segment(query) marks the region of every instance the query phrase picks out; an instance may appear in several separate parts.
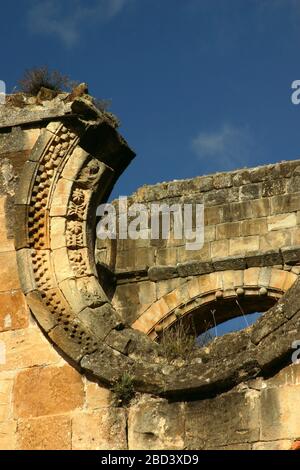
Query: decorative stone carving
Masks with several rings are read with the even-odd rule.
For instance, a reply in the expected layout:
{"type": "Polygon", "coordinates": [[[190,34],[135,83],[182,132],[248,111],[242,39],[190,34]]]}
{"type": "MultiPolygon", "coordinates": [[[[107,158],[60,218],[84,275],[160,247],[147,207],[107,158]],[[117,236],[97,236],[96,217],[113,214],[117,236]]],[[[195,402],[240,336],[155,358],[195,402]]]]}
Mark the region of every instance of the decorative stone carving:
{"type": "MultiPolygon", "coordinates": [[[[133,375],[136,389],[162,395],[177,396],[189,392],[208,393],[226,389],[270,369],[290,352],[292,341],[297,338],[300,320],[298,301],[300,294],[300,283],[296,282],[269,312],[245,334],[222,338],[222,361],[218,361],[220,344],[217,340],[210,347],[210,354],[200,349],[195,360],[180,367],[166,363],[158,348],[143,332],[150,333],[155,338],[161,324],[168,326],[180,315],[187,314],[202,305],[203,300],[190,281],[177,293],[170,292],[141,314],[135,332],[126,327],[106,296],[97,279],[93,256],[94,250],[94,229],[97,203],[106,198],[118,177],[133,157],[133,153],[116,131],[111,119],[103,113],[88,112],[85,106],[77,116],[71,104],[75,116],[67,114],[60,119],[64,122],[42,133],[32,151],[20,180],[19,193],[16,197],[16,204],[21,205],[25,223],[23,234],[18,236],[21,241],[17,254],[21,283],[31,309],[42,327],[59,347],[85,370],[89,371],[106,383],[119,379],[125,371],[133,375]],[[54,217],[60,229],[65,229],[55,247],[51,246],[51,221],[54,217]],[[98,131],[97,155],[92,155],[87,151],[90,129],[96,140],[98,131]],[[279,337],[285,337],[284,341],[277,347],[279,337]],[[76,166],[76,149],[80,157],[76,166]]],[[[216,291],[223,291],[221,302],[229,296],[237,297],[236,288],[244,288],[244,298],[263,287],[279,298],[286,289],[278,294],[278,284],[291,287],[285,276],[269,272],[269,281],[262,282],[265,274],[259,270],[248,272],[244,284],[231,283],[229,287],[219,284],[224,263],[217,259],[219,272],[210,274],[216,276],[214,288],[207,292],[206,302],[214,301],[216,291]]],[[[248,201],[236,201],[240,192],[228,185],[227,179],[218,178],[215,182],[213,193],[206,199],[211,206],[225,202],[231,205],[221,214],[218,208],[212,207],[207,216],[211,224],[219,223],[221,215],[231,220],[235,213],[250,218],[262,210],[262,204],[252,206],[250,211],[248,201]]],[[[214,266],[210,263],[205,266],[198,264],[183,267],[185,276],[211,272],[214,266]]],[[[233,268],[237,274],[246,266],[237,256],[233,268]]],[[[172,262],[174,269],[162,275],[173,276],[181,269],[172,262]]],[[[294,265],[297,254],[289,255],[289,262],[294,265]]],[[[251,249],[259,243],[255,235],[255,244],[250,244],[251,249]]],[[[242,191],[243,199],[248,191],[242,191]]]]}
{"type": "Polygon", "coordinates": [[[66,238],[67,246],[73,248],[79,248],[84,246],[83,235],[83,225],[81,221],[73,220],[72,220],[67,223],[66,238]]]}

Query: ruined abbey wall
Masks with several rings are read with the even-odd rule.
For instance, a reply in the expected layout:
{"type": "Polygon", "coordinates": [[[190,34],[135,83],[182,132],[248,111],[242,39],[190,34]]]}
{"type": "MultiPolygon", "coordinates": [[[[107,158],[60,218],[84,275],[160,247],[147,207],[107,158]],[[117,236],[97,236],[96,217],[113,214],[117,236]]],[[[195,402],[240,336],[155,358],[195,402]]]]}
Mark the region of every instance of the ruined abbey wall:
{"type": "MultiPolygon", "coordinates": [[[[188,252],[173,240],[158,242],[153,246],[150,241],[124,241],[117,245],[99,243],[96,254],[104,287],[115,308],[125,321],[154,338],[161,327],[165,328],[178,317],[195,311],[198,316],[213,302],[229,302],[240,294],[264,306],[278,301],[279,308],[253,332],[253,342],[257,344],[269,335],[279,360],[266,356],[266,347],[258,350],[258,362],[262,370],[248,376],[246,368],[238,370],[235,377],[218,378],[216,387],[207,388],[196,385],[192,394],[185,393],[171,396],[139,390],[128,408],[112,406],[110,387],[72,357],[73,348],[65,346],[67,340],[47,336],[40,319],[49,319],[42,303],[34,304],[34,316],[28,304],[28,293],[24,291],[24,281],[30,271],[30,264],[17,265],[16,246],[25,241],[15,240],[16,227],[21,228],[25,222],[16,204],[16,196],[21,180],[26,180],[25,163],[31,160],[46,126],[50,134],[59,122],[68,127],[65,107],[56,102],[41,104],[30,113],[26,107],[9,110],[0,120],[0,218],[0,260],[0,343],[2,354],[0,368],[0,449],[292,449],[300,438],[300,408],[297,404],[300,396],[300,365],[291,364],[292,347],[285,345],[300,337],[297,319],[287,326],[281,319],[282,310],[290,318],[298,316],[297,298],[299,219],[298,178],[299,162],[288,162],[273,166],[142,188],[131,199],[138,201],[190,199],[205,202],[206,242],[201,253],[188,252]],[[292,290],[286,308],[282,299],[292,290]]],[[[218,370],[228,346],[226,339],[220,338],[209,351],[214,358],[213,369],[218,370]]],[[[233,353],[241,338],[239,334],[232,336],[229,344],[233,353]]],[[[161,369],[166,376],[175,374],[170,366],[164,364],[161,369]]],[[[194,361],[200,368],[206,351],[194,361]]],[[[215,382],[210,372],[204,380],[215,382]]],[[[173,378],[176,391],[179,384],[173,378]]],[[[106,365],[113,370],[114,363],[106,365]]],[[[61,241],[57,235],[55,242],[61,241]]]]}
{"type": "Polygon", "coordinates": [[[151,203],[162,204],[178,204],[198,203],[204,205],[204,247],[197,250],[186,250],[186,238],[174,239],[174,221],[171,216],[172,227],[168,239],[151,240],[149,235],[146,239],[132,240],[119,240],[114,250],[114,242],[98,241],[98,259],[108,266],[113,267],[117,280],[117,287],[112,301],[128,322],[148,333],[160,319],[166,318],[167,312],[179,306],[189,297],[187,280],[195,279],[189,288],[207,295],[222,290],[230,297],[234,289],[252,287],[252,293],[262,287],[267,288],[270,296],[277,298],[291,286],[297,277],[300,269],[293,262],[293,258],[297,259],[300,242],[300,202],[299,181],[300,161],[296,160],[257,168],[199,177],[193,179],[160,184],[150,187],[142,187],[129,199],[128,204],[139,203],[145,204],[150,213],[151,203]],[[160,309],[161,315],[155,314],[160,309]]]}

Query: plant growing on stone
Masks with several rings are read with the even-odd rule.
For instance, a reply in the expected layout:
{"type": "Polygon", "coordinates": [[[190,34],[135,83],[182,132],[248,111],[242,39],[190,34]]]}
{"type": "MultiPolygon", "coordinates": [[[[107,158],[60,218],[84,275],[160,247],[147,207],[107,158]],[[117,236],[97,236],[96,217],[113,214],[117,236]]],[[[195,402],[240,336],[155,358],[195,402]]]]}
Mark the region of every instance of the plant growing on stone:
{"type": "Polygon", "coordinates": [[[107,100],[98,98],[93,98],[93,103],[95,107],[99,110],[103,112],[108,110],[110,108],[111,104],[111,100],[107,100]]]}
{"type": "Polygon", "coordinates": [[[210,323],[206,321],[204,323],[204,331],[197,337],[196,342],[197,347],[202,348],[200,347],[204,347],[214,339],[214,336],[212,332],[213,325],[210,323]]]}
{"type": "Polygon", "coordinates": [[[134,396],[135,392],[134,393],[133,378],[129,373],[124,373],[119,380],[115,382],[111,389],[113,393],[112,402],[113,405],[119,407],[128,405],[134,396]]]}
{"type": "Polygon", "coordinates": [[[186,321],[185,322],[180,318],[172,327],[162,332],[161,341],[160,341],[163,354],[166,358],[170,361],[180,358],[186,359],[190,357],[196,346],[196,335],[193,328],[191,324],[186,321]]]}
{"type": "Polygon", "coordinates": [[[62,74],[56,70],[49,70],[48,66],[43,66],[37,68],[27,69],[24,74],[22,78],[18,81],[18,86],[21,92],[31,95],[36,96],[42,87],[58,92],[61,92],[65,90],[70,91],[76,83],[70,80],[68,76],[62,74]]]}

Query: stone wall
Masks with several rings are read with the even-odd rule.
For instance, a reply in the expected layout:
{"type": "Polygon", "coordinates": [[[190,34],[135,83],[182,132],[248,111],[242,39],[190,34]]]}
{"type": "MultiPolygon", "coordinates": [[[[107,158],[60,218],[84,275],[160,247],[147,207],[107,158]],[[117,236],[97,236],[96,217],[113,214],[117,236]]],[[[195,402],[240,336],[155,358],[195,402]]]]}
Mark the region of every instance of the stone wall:
{"type": "MultiPolygon", "coordinates": [[[[229,259],[230,268],[209,259],[188,259],[172,258],[172,262],[150,264],[141,264],[126,264],[125,273],[118,268],[115,273],[118,285],[114,300],[116,307],[119,301],[122,314],[127,316],[120,291],[122,284],[127,290],[127,299],[131,300],[136,312],[145,305],[160,313],[166,302],[167,310],[157,320],[185,304],[196,301],[199,309],[199,297],[206,303],[212,294],[215,302],[217,292],[222,292],[223,299],[235,297],[237,289],[243,289],[243,295],[279,301],[277,310],[273,310],[275,324],[270,325],[269,316],[256,330],[244,332],[244,336],[252,335],[254,343],[260,345],[260,339],[276,337],[278,354],[283,363],[270,368],[273,358],[265,355],[271,348],[267,346],[258,352],[264,357],[258,362],[268,364],[268,376],[256,370],[257,379],[249,378],[244,368],[239,370],[240,377],[232,382],[229,374],[225,379],[229,384],[226,391],[216,387],[194,389],[193,396],[183,395],[171,399],[155,394],[137,392],[130,407],[116,407],[112,405],[110,387],[82,368],[47,336],[36,319],[46,318],[44,309],[39,305],[40,312],[31,313],[23,290],[25,272],[17,266],[14,235],[15,226],[21,227],[23,222],[14,203],[15,191],[24,175],[24,166],[32,153],[32,149],[48,125],[53,128],[52,119],[66,119],[66,108],[58,100],[50,106],[46,101],[31,113],[13,108],[12,114],[6,109],[0,121],[0,238],[1,279],[0,308],[0,350],[5,352],[0,365],[0,449],[259,449],[289,449],[296,446],[300,436],[300,409],[297,405],[300,383],[300,371],[298,365],[288,365],[291,361],[290,349],[283,345],[281,328],[285,328],[289,343],[298,336],[299,327],[293,318],[297,310],[295,300],[299,294],[297,288],[291,291],[296,282],[298,273],[296,245],[283,251],[283,244],[274,246],[270,254],[265,250],[254,255],[245,262],[245,251],[229,259]],[[291,292],[289,310],[282,309],[284,294],[291,292]],[[292,323],[287,327],[280,316],[282,311],[289,314],[292,323]],[[209,262],[209,272],[199,272],[204,266],[201,261],[209,262]]],[[[296,198],[288,195],[269,194],[270,199],[287,196],[290,205],[284,207],[284,223],[295,224],[287,229],[291,237],[298,229],[296,198]]],[[[227,340],[214,343],[209,353],[214,360],[213,369],[224,370],[221,351],[227,340]]],[[[207,181],[225,186],[216,189],[211,194],[229,190],[228,178],[234,178],[236,174],[251,174],[246,171],[216,178],[208,177],[207,181]]],[[[169,183],[167,191],[174,187],[179,194],[192,193],[185,185],[199,187],[200,177],[193,182],[169,183]]],[[[296,176],[297,162],[286,163],[284,191],[296,176]]],[[[281,218],[274,231],[269,212],[264,222],[272,226],[268,233],[281,233],[281,218]]],[[[233,357],[241,336],[231,336],[230,343],[233,357]]],[[[146,190],[148,202],[157,190],[156,186],[146,190]]],[[[166,377],[175,373],[170,366],[162,366],[166,377]]],[[[119,246],[117,257],[126,251],[136,252],[137,247],[124,250],[119,246]]],[[[263,191],[263,182],[250,181],[249,185],[259,185],[259,191],[263,191]]],[[[200,363],[209,351],[203,351],[195,361],[200,363]]],[[[220,202],[208,210],[213,212],[225,202],[220,202]]],[[[170,247],[155,247],[156,250],[174,251],[170,247]]],[[[112,258],[114,250],[109,246],[105,251],[112,258]]],[[[132,322],[137,318],[131,309],[132,322]]],[[[113,361],[106,366],[114,369],[113,361]]],[[[144,188],[136,194],[146,194],[144,188]]],[[[236,187],[232,186],[233,194],[237,193],[236,187]]],[[[210,221],[209,226],[213,228],[215,222],[210,221]]],[[[155,322],[152,317],[150,330],[155,322]]],[[[158,194],[164,194],[161,186],[158,194]]],[[[240,195],[245,191],[237,188],[240,195]]]]}
{"type": "Polygon", "coordinates": [[[118,409],[110,407],[110,392],[82,375],[64,359],[44,336],[31,314],[20,286],[14,242],[14,211],[13,200],[16,186],[24,164],[45,123],[41,123],[32,129],[23,128],[18,126],[3,130],[0,135],[0,215],[1,219],[0,234],[1,239],[0,248],[1,283],[0,302],[0,351],[5,354],[5,363],[0,362],[0,449],[127,449],[126,422],[126,412],[122,409],[118,409]]]}
{"type": "MultiPolygon", "coordinates": [[[[199,177],[189,180],[177,181],[142,187],[128,199],[128,205],[135,203],[143,203],[150,213],[152,203],[169,204],[200,203],[204,205],[204,247],[197,250],[186,250],[186,238],[174,239],[174,220],[171,216],[171,229],[168,239],[150,240],[150,227],[148,238],[136,240],[126,240],[98,241],[98,262],[113,270],[116,275],[116,288],[112,299],[113,303],[126,321],[147,333],[153,331],[159,321],[165,319],[164,326],[171,323],[170,312],[195,295],[196,290],[205,297],[208,293],[213,295],[218,291],[227,291],[224,297],[232,295],[232,290],[241,288],[256,287],[258,291],[263,287],[268,289],[268,295],[279,298],[293,283],[299,273],[299,267],[295,266],[299,256],[300,238],[300,199],[299,184],[300,160],[295,160],[256,168],[199,177]],[[192,278],[197,279],[198,287],[193,289],[194,295],[190,295],[187,288],[187,282],[192,278]],[[158,316],[153,313],[159,309],[162,313],[158,316]]],[[[205,303],[209,300],[202,298],[201,302],[205,303]]],[[[216,321],[222,321],[223,317],[216,321]]]]}

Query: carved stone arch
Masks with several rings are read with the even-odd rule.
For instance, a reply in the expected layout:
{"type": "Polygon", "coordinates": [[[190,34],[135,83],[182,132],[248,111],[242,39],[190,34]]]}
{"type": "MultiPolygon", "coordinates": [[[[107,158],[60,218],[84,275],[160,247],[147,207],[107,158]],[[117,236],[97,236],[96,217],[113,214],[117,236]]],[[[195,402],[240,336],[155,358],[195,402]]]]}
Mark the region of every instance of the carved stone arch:
{"type": "Polygon", "coordinates": [[[104,383],[111,384],[126,372],[132,373],[136,389],[157,394],[181,396],[188,393],[207,393],[227,389],[246,379],[268,371],[288,358],[292,350],[292,343],[298,336],[300,320],[299,305],[300,283],[296,282],[262,318],[245,333],[228,335],[214,342],[205,350],[200,350],[190,362],[186,362],[180,367],[168,363],[161,354],[160,347],[143,333],[125,326],[100,285],[94,260],[94,250],[96,207],[99,202],[106,199],[116,180],[132,158],[133,153],[117,132],[108,116],[101,114],[96,118],[94,113],[86,109],[75,112],[74,106],[73,113],[51,123],[43,130],[24,167],[15,201],[16,219],[16,250],[21,284],[29,306],[41,327],[52,341],[85,371],[91,372],[104,383]],[[222,357],[218,352],[221,347],[223,352],[222,357]]]}
{"type": "Polygon", "coordinates": [[[183,318],[191,314],[195,316],[195,323],[200,326],[198,333],[202,333],[201,325],[205,325],[205,321],[209,319],[209,312],[213,309],[217,309],[217,314],[214,319],[217,324],[240,315],[241,311],[236,308],[237,314],[236,316],[234,310],[230,316],[228,312],[233,309],[237,300],[243,304],[243,312],[247,314],[253,311],[266,311],[275,304],[296,281],[298,277],[295,273],[270,267],[256,267],[243,270],[214,272],[188,280],[172,291],[163,296],[142,313],[132,326],[147,335],[154,340],[158,337],[160,332],[174,324],[178,319],[183,318]],[[222,316],[221,306],[225,311],[222,316]]]}

